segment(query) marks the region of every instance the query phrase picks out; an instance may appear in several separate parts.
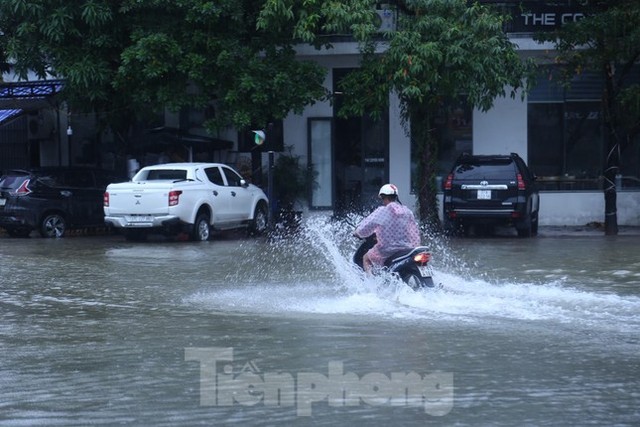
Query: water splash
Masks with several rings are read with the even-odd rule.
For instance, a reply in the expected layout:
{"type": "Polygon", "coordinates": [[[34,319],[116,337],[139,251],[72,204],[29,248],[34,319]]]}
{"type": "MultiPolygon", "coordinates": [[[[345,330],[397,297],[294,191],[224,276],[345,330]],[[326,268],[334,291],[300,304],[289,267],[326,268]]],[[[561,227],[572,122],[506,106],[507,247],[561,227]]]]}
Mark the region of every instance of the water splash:
{"type": "Polygon", "coordinates": [[[525,282],[492,278],[487,274],[481,274],[475,265],[464,262],[449,248],[446,238],[437,235],[424,237],[433,251],[434,280],[441,288],[416,292],[390,276],[367,276],[352,263],[351,257],[359,243],[352,235],[354,219],[340,221],[318,216],[307,221],[298,237],[269,242],[271,257],[265,258],[250,281],[240,273],[233,279],[236,285],[198,293],[187,298],[188,303],[227,312],[246,313],[259,313],[263,315],[341,315],[374,317],[378,319],[396,319],[464,322],[484,325],[516,321],[551,322],[556,325],[579,326],[583,329],[610,329],[622,333],[635,331],[640,325],[640,298],[613,294],[597,293],[579,289],[562,277],[555,277],[543,283],[525,282]],[[305,260],[303,269],[299,259],[305,260]]]}

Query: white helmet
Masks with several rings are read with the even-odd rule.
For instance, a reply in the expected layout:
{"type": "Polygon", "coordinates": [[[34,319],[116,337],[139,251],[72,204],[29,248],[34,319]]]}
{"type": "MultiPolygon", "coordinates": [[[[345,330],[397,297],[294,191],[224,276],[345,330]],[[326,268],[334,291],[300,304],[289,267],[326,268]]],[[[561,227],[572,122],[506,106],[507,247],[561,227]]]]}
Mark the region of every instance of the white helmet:
{"type": "Polygon", "coordinates": [[[396,196],[398,195],[398,191],[397,187],[393,184],[385,184],[380,188],[379,192],[379,196],[396,196]]]}

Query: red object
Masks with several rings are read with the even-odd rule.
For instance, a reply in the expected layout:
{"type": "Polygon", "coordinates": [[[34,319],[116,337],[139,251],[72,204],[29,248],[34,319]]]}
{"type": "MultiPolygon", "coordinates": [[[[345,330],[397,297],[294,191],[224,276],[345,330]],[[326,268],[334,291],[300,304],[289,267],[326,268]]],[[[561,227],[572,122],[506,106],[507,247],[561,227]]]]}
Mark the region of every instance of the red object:
{"type": "Polygon", "coordinates": [[[427,264],[430,260],[431,256],[428,252],[422,252],[414,256],[414,261],[423,265],[427,264]]]}
{"type": "Polygon", "coordinates": [[[31,180],[27,179],[20,185],[20,187],[16,189],[15,194],[15,195],[22,196],[27,195],[31,193],[31,191],[28,187],[28,185],[30,181],[31,180]]]}
{"type": "Polygon", "coordinates": [[[179,198],[183,191],[179,190],[169,191],[168,202],[169,206],[175,206],[179,204],[179,198]]]}

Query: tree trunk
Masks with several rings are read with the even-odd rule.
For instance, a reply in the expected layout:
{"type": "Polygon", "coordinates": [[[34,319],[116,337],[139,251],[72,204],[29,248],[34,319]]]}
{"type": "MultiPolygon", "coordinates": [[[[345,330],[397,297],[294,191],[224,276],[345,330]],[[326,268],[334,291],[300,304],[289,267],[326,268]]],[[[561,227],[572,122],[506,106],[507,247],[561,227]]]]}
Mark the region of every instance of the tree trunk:
{"type": "Polygon", "coordinates": [[[431,112],[427,106],[414,106],[411,116],[411,136],[414,146],[418,151],[418,176],[416,192],[418,196],[419,212],[420,221],[430,227],[439,227],[436,180],[437,166],[437,142],[433,137],[431,130],[431,112]]]}
{"type": "Polygon", "coordinates": [[[604,177],[605,220],[605,235],[618,235],[616,175],[619,173],[620,155],[620,148],[619,137],[617,133],[617,117],[614,102],[615,101],[614,72],[608,64],[604,66],[605,86],[603,107],[604,111],[604,121],[606,133],[606,146],[607,150],[604,177]]]}

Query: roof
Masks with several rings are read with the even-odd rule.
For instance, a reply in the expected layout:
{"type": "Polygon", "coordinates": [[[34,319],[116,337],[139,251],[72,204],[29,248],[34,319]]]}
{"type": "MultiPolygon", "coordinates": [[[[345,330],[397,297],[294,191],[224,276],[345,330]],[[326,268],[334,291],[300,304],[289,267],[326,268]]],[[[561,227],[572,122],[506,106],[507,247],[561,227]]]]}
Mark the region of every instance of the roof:
{"type": "Polygon", "coordinates": [[[28,81],[22,82],[0,83],[0,124],[26,111],[35,110],[43,108],[47,108],[51,106],[51,99],[61,91],[64,85],[62,80],[44,80],[40,81],[28,81]]]}
{"type": "Polygon", "coordinates": [[[160,164],[145,166],[144,169],[153,169],[176,168],[187,168],[191,169],[196,168],[210,167],[219,166],[228,166],[227,164],[221,163],[192,162],[181,162],[177,163],[168,163],[160,164]]]}

